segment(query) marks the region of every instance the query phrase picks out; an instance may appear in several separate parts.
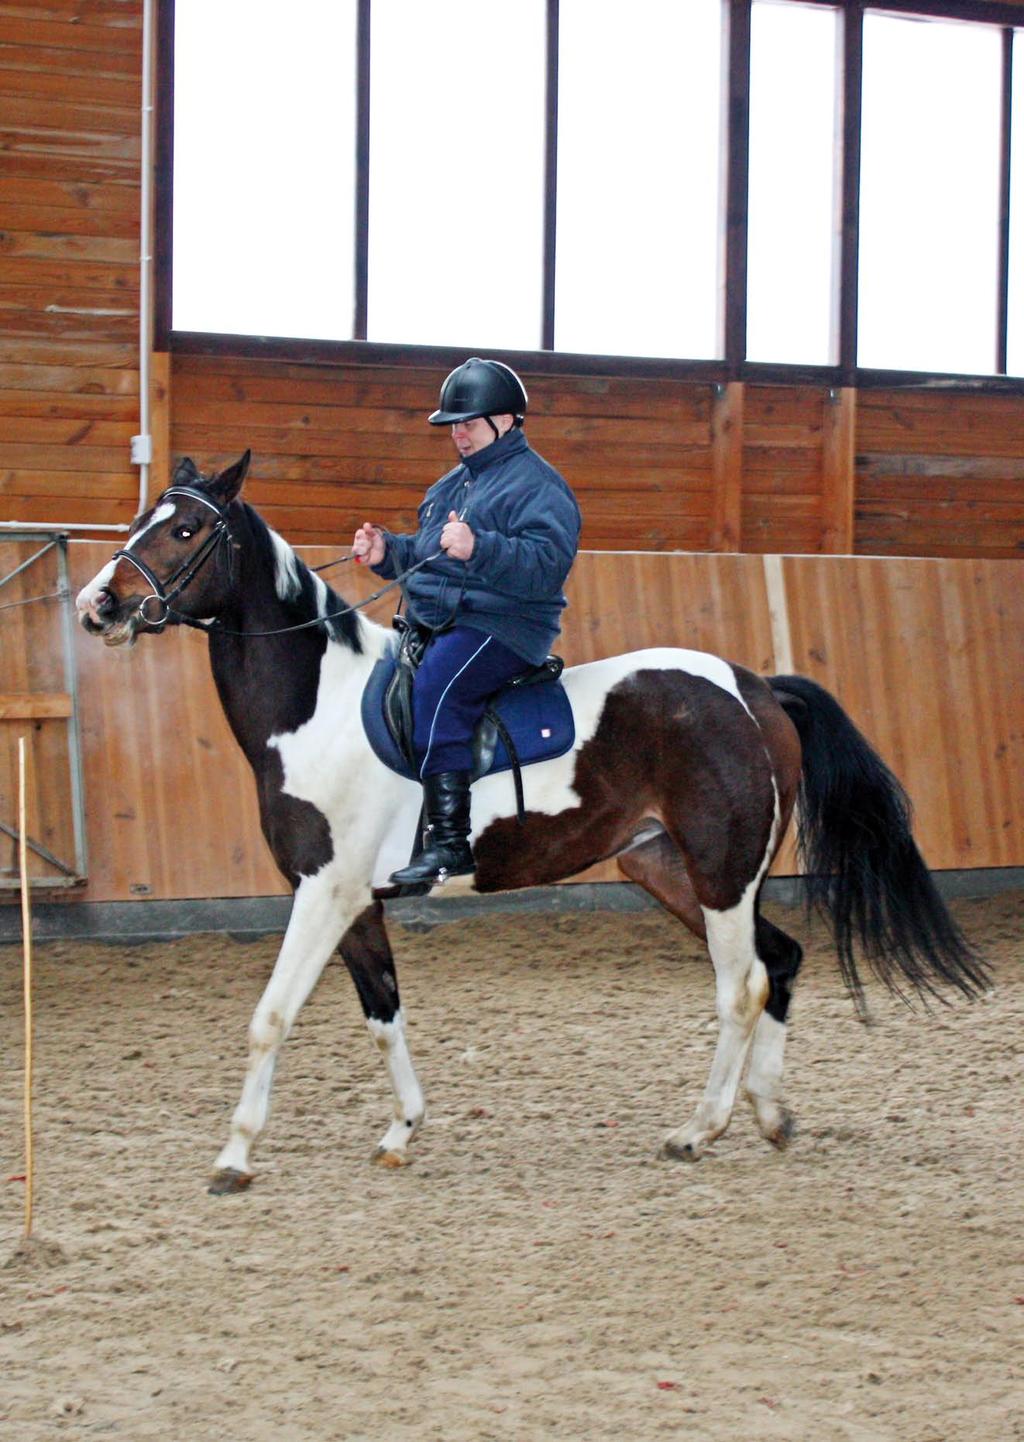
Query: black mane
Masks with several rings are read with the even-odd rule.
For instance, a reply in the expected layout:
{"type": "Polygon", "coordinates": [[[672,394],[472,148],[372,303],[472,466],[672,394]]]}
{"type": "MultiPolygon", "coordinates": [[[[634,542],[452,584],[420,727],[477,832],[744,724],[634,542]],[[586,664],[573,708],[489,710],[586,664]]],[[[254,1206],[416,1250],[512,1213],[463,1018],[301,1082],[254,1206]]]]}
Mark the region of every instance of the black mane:
{"type": "MultiPolygon", "coordinates": [[[[269,526],[252,506],[239,500],[238,505],[244,515],[256,566],[272,578],[271,582],[284,613],[283,625],[297,625],[319,616],[318,591],[316,579],[308,566],[290,546],[295,560],[296,592],[286,598],[280,597],[276,589],[276,581],[278,554],[269,526]]],[[[326,591],[325,610],[330,619],[324,621],[324,628],[331,639],[347,646],[358,654],[363,650],[356,612],[348,608],[350,604],[338,595],[329,584],[323,582],[326,591]]],[[[310,627],[310,631],[318,634],[318,628],[310,627]]]]}

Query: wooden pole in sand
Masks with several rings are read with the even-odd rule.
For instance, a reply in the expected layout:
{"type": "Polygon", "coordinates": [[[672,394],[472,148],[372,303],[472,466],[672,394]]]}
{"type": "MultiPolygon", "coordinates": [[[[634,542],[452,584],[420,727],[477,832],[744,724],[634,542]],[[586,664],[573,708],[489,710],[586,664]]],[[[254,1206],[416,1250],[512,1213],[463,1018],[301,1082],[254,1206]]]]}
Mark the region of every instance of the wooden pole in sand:
{"type": "Polygon", "coordinates": [[[22,736],[19,740],[19,855],[23,938],[24,1016],[25,1038],[24,1087],[24,1116],[26,1172],[25,1181],[25,1239],[31,1237],[34,1179],[32,1119],[33,1030],[32,1007],[32,943],[30,894],[27,861],[26,782],[26,740],[22,736]]]}

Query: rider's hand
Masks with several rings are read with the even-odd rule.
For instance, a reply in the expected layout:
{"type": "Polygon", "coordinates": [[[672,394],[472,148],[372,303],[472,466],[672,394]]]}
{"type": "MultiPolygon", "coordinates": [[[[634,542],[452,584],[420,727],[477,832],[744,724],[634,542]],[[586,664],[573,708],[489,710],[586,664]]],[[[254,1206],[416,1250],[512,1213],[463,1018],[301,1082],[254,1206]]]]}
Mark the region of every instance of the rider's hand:
{"type": "Polygon", "coordinates": [[[439,544],[449,557],[456,560],[467,561],[471,558],[475,543],[475,538],[470,526],[459,519],[456,512],[452,510],[442,531],[439,544]]]}
{"type": "Polygon", "coordinates": [[[376,566],[384,560],[386,549],[386,541],[380,529],[371,523],[365,521],[355,533],[352,545],[352,553],[358,563],[376,566]]]}

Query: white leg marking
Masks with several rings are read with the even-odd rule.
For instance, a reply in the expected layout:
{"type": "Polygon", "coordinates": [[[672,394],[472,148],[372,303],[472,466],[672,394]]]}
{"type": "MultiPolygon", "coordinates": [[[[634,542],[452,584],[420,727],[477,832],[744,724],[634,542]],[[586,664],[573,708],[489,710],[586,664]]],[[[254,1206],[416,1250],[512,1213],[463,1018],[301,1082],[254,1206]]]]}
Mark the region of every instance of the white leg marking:
{"type": "Polygon", "coordinates": [[[383,1055],[395,1100],[394,1119],[378,1146],[374,1156],[386,1164],[403,1165],[408,1144],[420,1129],[425,1116],[425,1102],[407,1047],[404,1026],[404,1015],[400,1012],[391,1022],[386,1023],[370,1018],[367,1023],[371,1035],[383,1055]]]}
{"type": "Polygon", "coordinates": [[[763,1135],[779,1147],[784,1146],[791,1134],[793,1127],[792,1117],[781,1101],[781,1087],[787,1031],[787,1026],[764,1011],[758,1021],[751,1051],[751,1058],[745,1085],[746,1094],[753,1108],[758,1126],[763,1135]]]}
{"type": "Polygon", "coordinates": [[[216,1161],[217,1171],[230,1169],[248,1175],[250,1150],[263,1129],[268,1116],[272,1081],[278,1053],[295,1019],[356,912],[338,901],[329,868],[314,877],[303,879],[297,890],[289,924],[272,974],[252,1018],[249,1033],[249,1061],[241,1096],[233,1116],[229,1139],[216,1161]]]}
{"type": "Polygon", "coordinates": [[[716,1007],[719,1023],[719,1035],[704,1095],[689,1124],[665,1138],[664,1150],[667,1155],[697,1160],[706,1146],[725,1131],[730,1121],[744,1065],[754,1032],[769,996],[768,971],[756,953],[755,906],[759,887],[773,855],[780,817],[778,792],[773,779],[774,813],[768,843],[758,871],[736,906],[724,912],[702,907],[716,982],[716,1007]]]}

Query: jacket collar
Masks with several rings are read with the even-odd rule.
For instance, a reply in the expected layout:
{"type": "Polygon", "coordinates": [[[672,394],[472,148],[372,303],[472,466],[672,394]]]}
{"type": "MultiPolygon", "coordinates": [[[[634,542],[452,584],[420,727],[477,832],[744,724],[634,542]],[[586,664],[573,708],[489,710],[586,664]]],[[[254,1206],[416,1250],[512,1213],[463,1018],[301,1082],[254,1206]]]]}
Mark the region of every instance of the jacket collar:
{"type": "Polygon", "coordinates": [[[462,464],[474,478],[482,471],[491,465],[528,449],[528,444],[524,431],[518,427],[514,427],[488,446],[462,459],[462,464]]]}

